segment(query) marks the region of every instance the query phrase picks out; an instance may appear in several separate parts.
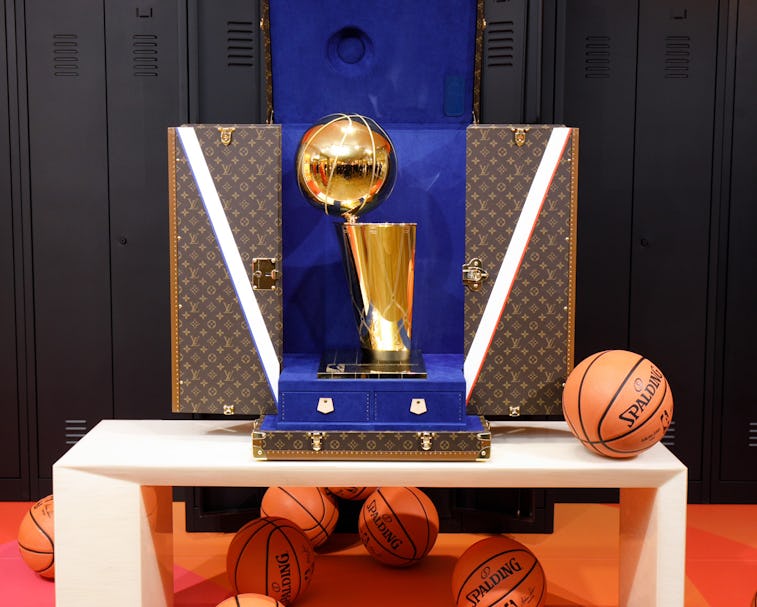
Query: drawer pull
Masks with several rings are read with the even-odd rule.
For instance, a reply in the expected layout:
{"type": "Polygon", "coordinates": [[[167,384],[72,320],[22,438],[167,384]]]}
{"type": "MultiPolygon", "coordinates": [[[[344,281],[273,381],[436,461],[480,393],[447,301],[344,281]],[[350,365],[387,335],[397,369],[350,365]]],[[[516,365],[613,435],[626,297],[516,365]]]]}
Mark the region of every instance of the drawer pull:
{"type": "Polygon", "coordinates": [[[334,412],[334,407],[332,398],[327,397],[323,397],[319,399],[317,407],[317,411],[323,414],[328,414],[334,412]]]}
{"type": "Polygon", "coordinates": [[[410,412],[416,415],[421,415],[427,412],[427,408],[426,404],[425,399],[421,398],[415,398],[411,400],[410,412]]]}

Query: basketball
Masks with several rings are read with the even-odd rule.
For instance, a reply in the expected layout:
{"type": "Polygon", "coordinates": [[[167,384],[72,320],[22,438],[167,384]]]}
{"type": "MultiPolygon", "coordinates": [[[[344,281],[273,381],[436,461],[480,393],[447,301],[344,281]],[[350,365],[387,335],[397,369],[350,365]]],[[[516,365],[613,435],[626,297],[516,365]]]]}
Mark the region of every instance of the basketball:
{"type": "Polygon", "coordinates": [[[340,498],[344,499],[357,501],[365,499],[376,490],[376,487],[328,487],[327,490],[332,494],[340,498]]]}
{"type": "Polygon", "coordinates": [[[236,594],[255,593],[269,595],[285,605],[289,605],[306,590],[311,581],[315,562],[315,553],[311,544],[301,529],[289,520],[279,517],[261,517],[246,524],[235,534],[230,543],[227,553],[227,572],[232,589],[236,594]]]}
{"type": "Polygon", "coordinates": [[[672,420],[673,408],[673,397],[666,378],[657,366],[640,354],[622,350],[610,350],[594,354],[580,362],[569,375],[566,381],[562,398],[563,414],[572,432],[587,449],[605,456],[620,458],[631,457],[649,448],[662,439],[672,420]]]}
{"type": "Polygon", "coordinates": [[[30,568],[44,578],[54,579],[54,502],[51,494],[34,504],[25,515],[19,527],[18,536],[18,544],[21,557],[30,568]]]}
{"type": "Polygon", "coordinates": [[[270,596],[254,593],[245,593],[243,594],[235,595],[221,602],[217,607],[283,607],[283,604],[270,596]]]}
{"type": "Polygon", "coordinates": [[[439,518],[436,508],[430,498],[419,489],[411,487],[381,487],[369,496],[361,508],[358,521],[358,528],[360,539],[371,556],[383,564],[398,567],[411,566],[425,557],[434,545],[437,538],[439,527],[439,518]]]}
{"type": "Polygon", "coordinates": [[[528,548],[519,542],[505,536],[493,536],[476,542],[466,549],[458,559],[453,569],[452,578],[452,591],[456,607],[482,607],[520,605],[527,605],[531,607],[543,607],[546,597],[546,583],[543,569],[536,557],[528,548]]]}
{"type": "Polygon", "coordinates": [[[311,542],[314,547],[318,547],[326,541],[335,528],[339,513],[334,499],[322,489],[317,487],[271,487],[266,490],[261,501],[261,516],[276,516],[288,519],[300,527],[311,542]]]}

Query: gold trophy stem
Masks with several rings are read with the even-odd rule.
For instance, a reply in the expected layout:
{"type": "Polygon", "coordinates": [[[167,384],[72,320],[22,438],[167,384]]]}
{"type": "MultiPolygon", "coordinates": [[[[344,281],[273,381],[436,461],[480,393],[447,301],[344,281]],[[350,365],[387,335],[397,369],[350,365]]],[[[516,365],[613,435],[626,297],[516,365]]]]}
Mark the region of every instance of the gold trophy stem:
{"type": "Polygon", "coordinates": [[[411,353],[416,224],[400,223],[345,223],[336,227],[341,231],[345,266],[362,349],[368,360],[393,362],[409,360],[411,353]]]}

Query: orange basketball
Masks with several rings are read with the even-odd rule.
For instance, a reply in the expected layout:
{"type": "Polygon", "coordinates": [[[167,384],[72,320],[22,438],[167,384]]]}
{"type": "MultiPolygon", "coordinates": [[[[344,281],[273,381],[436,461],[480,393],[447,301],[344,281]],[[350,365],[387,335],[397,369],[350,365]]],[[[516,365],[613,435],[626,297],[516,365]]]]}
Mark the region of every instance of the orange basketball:
{"type": "Polygon", "coordinates": [[[51,494],[34,504],[25,515],[19,527],[18,536],[18,544],[20,553],[25,563],[34,571],[44,578],[54,579],[54,502],[51,494]]]}
{"type": "Polygon", "coordinates": [[[376,487],[328,487],[327,490],[332,494],[340,498],[351,500],[363,500],[365,499],[376,490],[376,487]]]}
{"type": "Polygon", "coordinates": [[[568,377],[564,388],[562,402],[564,416],[572,432],[588,449],[606,456],[618,458],[631,457],[651,447],[663,437],[671,422],[673,411],[673,398],[668,382],[658,367],[641,355],[623,350],[607,350],[588,357],[575,367],[568,377]]]}
{"type": "Polygon", "coordinates": [[[237,594],[255,593],[268,595],[288,606],[309,586],[313,572],[315,560],[315,554],[311,544],[301,529],[289,520],[279,517],[262,517],[251,521],[242,527],[233,537],[227,552],[227,572],[233,592],[237,594]]]}
{"type": "Polygon", "coordinates": [[[525,545],[505,536],[494,536],[476,542],[463,552],[454,566],[452,577],[452,592],[456,607],[500,607],[527,605],[531,607],[543,607],[546,596],[546,583],[543,569],[536,557],[525,545]]]}
{"type": "Polygon", "coordinates": [[[370,555],[380,562],[391,566],[402,567],[413,565],[427,555],[435,543],[439,528],[439,518],[436,508],[428,496],[417,488],[409,487],[381,487],[368,497],[364,503],[359,514],[358,527],[360,538],[370,555]]]}
{"type": "Polygon", "coordinates": [[[265,595],[254,593],[244,593],[229,598],[221,602],[217,607],[283,607],[283,604],[272,597],[265,595]]]}
{"type": "Polygon", "coordinates": [[[318,547],[326,541],[335,528],[339,513],[334,499],[323,490],[317,487],[271,487],[266,490],[261,501],[261,516],[277,516],[289,519],[303,530],[314,547],[318,547]]]}

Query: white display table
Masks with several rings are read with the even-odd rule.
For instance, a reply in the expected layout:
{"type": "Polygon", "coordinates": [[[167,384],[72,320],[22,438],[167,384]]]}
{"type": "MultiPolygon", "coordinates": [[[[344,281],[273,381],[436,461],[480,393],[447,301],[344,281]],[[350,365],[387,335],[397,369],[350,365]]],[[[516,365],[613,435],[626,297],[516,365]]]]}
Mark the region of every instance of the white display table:
{"type": "Polygon", "coordinates": [[[172,486],[364,486],[590,488],[620,488],[620,605],[625,606],[683,607],[684,597],[687,468],[660,443],[632,460],[614,460],[593,455],[578,443],[562,422],[505,422],[492,424],[491,459],[484,462],[254,461],[251,454],[251,423],[238,421],[154,420],[106,420],[97,425],[53,466],[53,486],[55,499],[56,607],[165,607],[173,604],[172,486]]]}

